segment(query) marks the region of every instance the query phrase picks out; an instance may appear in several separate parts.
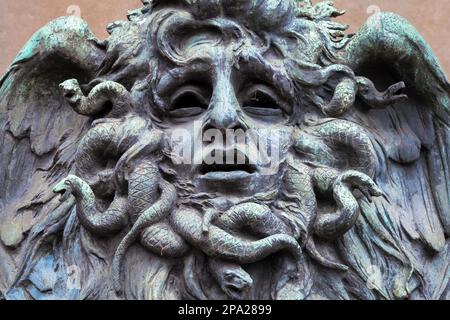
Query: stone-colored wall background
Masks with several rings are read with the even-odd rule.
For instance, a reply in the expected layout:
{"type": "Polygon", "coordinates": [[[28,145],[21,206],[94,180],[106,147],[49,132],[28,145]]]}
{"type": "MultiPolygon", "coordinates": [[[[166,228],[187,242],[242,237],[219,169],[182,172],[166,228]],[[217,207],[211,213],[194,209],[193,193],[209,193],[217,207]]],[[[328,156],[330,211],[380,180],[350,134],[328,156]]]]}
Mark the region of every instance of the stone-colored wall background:
{"type": "MultiPolygon", "coordinates": [[[[96,35],[103,40],[107,35],[105,28],[106,24],[115,20],[125,19],[125,15],[128,9],[138,8],[142,3],[138,0],[0,0],[0,73],[4,72],[18,52],[35,31],[52,19],[70,13],[71,6],[77,6],[80,10],[81,17],[87,21],[96,35]]],[[[334,0],[339,8],[347,10],[347,14],[339,20],[351,25],[350,32],[355,32],[370,15],[379,8],[383,11],[390,11],[398,13],[411,21],[431,45],[436,53],[448,74],[450,74],[450,39],[446,33],[450,26],[450,0],[334,0]]]]}

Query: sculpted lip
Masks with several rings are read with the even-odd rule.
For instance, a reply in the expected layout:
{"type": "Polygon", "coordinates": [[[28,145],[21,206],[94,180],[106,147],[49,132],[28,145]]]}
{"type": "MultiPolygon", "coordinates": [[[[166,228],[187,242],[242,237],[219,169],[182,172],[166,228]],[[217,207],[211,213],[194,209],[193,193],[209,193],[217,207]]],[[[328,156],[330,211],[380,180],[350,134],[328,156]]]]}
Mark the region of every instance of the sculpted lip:
{"type": "Polygon", "coordinates": [[[217,171],[219,172],[211,172],[201,176],[201,178],[205,180],[224,181],[232,181],[239,180],[251,177],[253,174],[247,173],[249,172],[241,171],[223,172],[217,171]]]}
{"type": "Polygon", "coordinates": [[[226,181],[233,181],[248,178],[254,175],[257,171],[256,166],[247,164],[238,165],[236,164],[215,164],[211,165],[202,165],[199,170],[200,176],[203,180],[226,181]]]}

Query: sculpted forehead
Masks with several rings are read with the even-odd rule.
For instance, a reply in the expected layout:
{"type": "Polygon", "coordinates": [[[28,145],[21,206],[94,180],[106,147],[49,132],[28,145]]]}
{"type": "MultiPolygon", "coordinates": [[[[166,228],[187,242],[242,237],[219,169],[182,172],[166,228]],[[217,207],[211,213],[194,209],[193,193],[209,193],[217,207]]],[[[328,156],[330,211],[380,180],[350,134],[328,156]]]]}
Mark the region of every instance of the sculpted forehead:
{"type": "MultiPolygon", "coordinates": [[[[258,51],[263,55],[277,56],[284,59],[300,59],[311,63],[315,63],[323,48],[325,36],[321,35],[321,30],[316,23],[300,17],[294,19],[291,15],[275,18],[270,23],[266,22],[260,24],[252,22],[254,12],[241,12],[235,15],[227,15],[221,14],[204,19],[199,19],[192,10],[184,9],[162,9],[150,18],[151,22],[150,26],[158,44],[157,49],[161,55],[176,64],[183,64],[189,60],[212,55],[218,46],[230,46],[235,54],[251,54],[244,51],[251,49],[258,51]]],[[[270,7],[264,7],[266,14],[271,12],[270,7]]],[[[269,17],[260,16],[261,21],[269,17]]],[[[275,9],[274,14],[279,12],[275,9]]]]}
{"type": "Polygon", "coordinates": [[[196,53],[196,59],[189,59],[188,63],[182,66],[177,66],[163,70],[160,75],[160,80],[156,88],[156,92],[161,96],[169,95],[174,88],[189,81],[207,83],[212,87],[220,75],[225,76],[237,85],[241,85],[246,81],[254,81],[266,83],[271,86],[288,100],[294,96],[292,83],[290,78],[286,71],[283,59],[272,54],[268,54],[263,57],[260,53],[256,51],[257,47],[249,47],[245,53],[237,54],[233,47],[224,45],[218,45],[213,48],[205,44],[198,45],[198,50],[196,53]]]}

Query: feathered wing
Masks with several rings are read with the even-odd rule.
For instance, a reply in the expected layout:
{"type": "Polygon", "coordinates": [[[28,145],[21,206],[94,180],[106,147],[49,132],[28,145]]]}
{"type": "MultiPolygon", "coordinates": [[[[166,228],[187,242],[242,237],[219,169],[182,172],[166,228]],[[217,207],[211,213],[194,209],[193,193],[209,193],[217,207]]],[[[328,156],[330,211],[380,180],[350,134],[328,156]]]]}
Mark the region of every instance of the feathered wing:
{"type": "MultiPolygon", "coordinates": [[[[72,207],[60,203],[51,192],[51,187],[57,180],[70,171],[77,141],[81,134],[87,120],[76,114],[66,103],[58,87],[59,83],[70,78],[76,78],[82,83],[88,83],[94,76],[104,58],[105,50],[96,39],[84,21],[76,17],[70,16],[54,20],[34,34],[16,58],[0,81],[0,140],[1,144],[0,167],[0,293],[4,293],[22,273],[33,268],[34,261],[45,264],[51,260],[40,260],[33,256],[41,251],[38,247],[48,245],[48,239],[64,228],[72,207]]],[[[51,279],[46,279],[35,285],[38,292],[52,286],[51,279]]]]}
{"type": "Polygon", "coordinates": [[[385,193],[384,199],[378,199],[372,204],[362,202],[362,216],[356,227],[341,240],[341,249],[348,263],[367,281],[371,282],[373,287],[388,298],[399,298],[422,291],[420,297],[436,299],[448,297],[450,272],[450,248],[448,238],[450,234],[450,85],[445,74],[431,49],[417,31],[403,18],[391,13],[382,13],[372,16],[350,42],[342,58],[358,75],[369,76],[380,89],[396,81],[406,81],[409,99],[381,110],[371,110],[359,100],[355,109],[347,118],[363,125],[371,134],[376,146],[380,167],[376,180],[385,193]],[[405,268],[406,275],[391,275],[394,264],[383,267],[385,256],[392,257],[405,268]],[[378,280],[369,279],[378,273],[372,268],[381,268],[378,280]],[[410,293],[413,289],[420,286],[424,289],[410,293]],[[411,280],[413,272],[418,275],[415,281],[411,280]],[[401,286],[402,281],[409,285],[401,286]]]}

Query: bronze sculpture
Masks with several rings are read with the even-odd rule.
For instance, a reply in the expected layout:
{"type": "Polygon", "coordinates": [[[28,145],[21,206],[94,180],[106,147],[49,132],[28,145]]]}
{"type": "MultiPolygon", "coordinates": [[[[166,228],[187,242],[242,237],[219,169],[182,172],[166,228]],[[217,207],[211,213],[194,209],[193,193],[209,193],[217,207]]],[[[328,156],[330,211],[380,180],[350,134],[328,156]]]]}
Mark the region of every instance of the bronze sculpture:
{"type": "Polygon", "coordinates": [[[393,13],[374,14],[356,35],[346,35],[347,27],[331,20],[342,14],[329,0],[314,5],[308,0],[157,0],[143,1],[144,7],[129,14],[129,21],[119,21],[107,26],[111,36],[104,42],[97,41],[83,21],[73,16],[57,19],[36,33],[0,81],[2,154],[1,165],[0,293],[7,299],[379,299],[445,299],[449,297],[449,234],[450,230],[449,179],[449,84],[430,48],[408,22],[393,13]],[[68,271],[76,269],[77,287],[66,285],[74,275],[68,271]],[[229,144],[228,133],[242,132],[229,144]]]}

